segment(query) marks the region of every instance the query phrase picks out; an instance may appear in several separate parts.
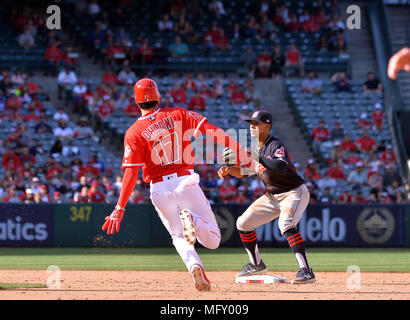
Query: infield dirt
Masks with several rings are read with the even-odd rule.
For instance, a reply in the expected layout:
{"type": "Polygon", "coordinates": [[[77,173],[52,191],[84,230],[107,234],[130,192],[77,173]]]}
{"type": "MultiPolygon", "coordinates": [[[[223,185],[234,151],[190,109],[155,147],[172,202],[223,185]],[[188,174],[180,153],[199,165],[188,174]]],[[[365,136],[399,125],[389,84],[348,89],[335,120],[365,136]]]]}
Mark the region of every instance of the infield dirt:
{"type": "MultiPolygon", "coordinates": [[[[348,289],[347,282],[349,274],[341,272],[316,272],[317,282],[312,284],[294,285],[289,283],[265,284],[235,284],[235,271],[211,271],[206,273],[211,282],[212,288],[210,292],[199,292],[194,289],[190,274],[186,271],[87,271],[61,270],[61,289],[14,289],[0,290],[0,299],[5,300],[106,300],[206,300],[210,299],[215,300],[346,300],[389,300],[410,299],[410,273],[379,273],[361,272],[360,277],[360,289],[348,289]]],[[[0,270],[0,283],[47,283],[47,278],[51,276],[44,270],[0,270]]],[[[290,280],[295,276],[296,272],[269,272],[268,274],[283,276],[290,280]]]]}

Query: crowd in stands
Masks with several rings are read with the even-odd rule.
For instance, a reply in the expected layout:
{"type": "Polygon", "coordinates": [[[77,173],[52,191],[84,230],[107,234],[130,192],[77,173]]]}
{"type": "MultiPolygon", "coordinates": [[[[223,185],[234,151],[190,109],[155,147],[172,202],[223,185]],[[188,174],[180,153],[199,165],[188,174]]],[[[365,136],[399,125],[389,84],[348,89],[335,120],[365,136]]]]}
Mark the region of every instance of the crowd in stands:
{"type": "MultiPolygon", "coordinates": [[[[54,115],[47,114],[42,105],[50,97],[21,70],[0,73],[0,121],[13,121],[13,128],[6,139],[1,141],[0,152],[4,173],[0,178],[0,202],[24,203],[71,202],[79,203],[96,202],[116,203],[121,189],[122,174],[114,175],[113,168],[107,168],[103,160],[94,155],[88,159],[77,157],[67,166],[61,161],[64,157],[78,155],[78,148],[71,143],[75,140],[90,139],[98,142],[99,138],[94,129],[94,120],[108,119],[119,111],[132,118],[140,117],[140,111],[132,96],[133,86],[138,77],[132,65],[157,63],[169,56],[175,58],[187,56],[196,45],[202,47],[204,56],[214,52],[229,50],[231,40],[240,38],[265,39],[275,40],[277,30],[288,32],[321,33],[315,49],[342,54],[346,52],[345,26],[341,20],[337,0],[328,8],[319,0],[317,6],[304,10],[302,14],[291,11],[286,2],[261,0],[247,20],[234,23],[230,29],[223,29],[220,22],[227,14],[222,0],[211,0],[205,9],[195,1],[173,0],[155,23],[158,31],[166,33],[174,40],[167,48],[153,44],[139,35],[134,39],[128,31],[131,23],[126,12],[132,1],[119,1],[115,9],[108,13],[100,0],[78,0],[73,3],[77,15],[95,21],[95,27],[88,35],[88,41],[101,51],[106,70],[96,87],[88,84],[78,77],[76,55],[71,46],[63,44],[57,32],[42,29],[41,16],[27,8],[10,16],[13,26],[21,33],[17,40],[22,50],[31,49],[42,37],[46,44],[45,57],[49,63],[49,73],[56,77],[59,98],[64,99],[65,107],[60,106],[54,115]],[[204,9],[215,16],[214,21],[203,34],[196,30],[187,15],[200,16],[204,9]],[[45,150],[38,139],[28,135],[27,122],[34,122],[36,134],[51,133],[55,140],[50,150],[45,150]],[[88,115],[80,118],[73,128],[66,107],[76,114],[85,108],[88,115]],[[37,154],[47,155],[46,163],[36,163],[37,154]],[[59,125],[51,126],[52,121],[59,125]]],[[[321,120],[311,134],[315,157],[319,157],[321,144],[331,142],[333,146],[331,157],[324,160],[329,167],[324,169],[312,158],[306,164],[294,163],[299,173],[305,180],[311,195],[311,203],[407,203],[407,193],[397,169],[397,162],[389,140],[378,144],[373,136],[382,129],[385,118],[381,105],[376,105],[373,113],[361,115],[356,128],[363,135],[353,142],[337,120],[333,125],[321,120]],[[340,195],[334,191],[339,181],[349,186],[340,195]],[[364,194],[362,187],[370,187],[370,196],[364,194]]],[[[237,121],[245,120],[251,112],[260,108],[261,98],[251,79],[293,75],[293,68],[303,79],[300,91],[320,95],[323,90],[322,84],[314,72],[306,72],[302,53],[294,42],[285,48],[276,43],[270,50],[257,51],[249,45],[240,59],[249,70],[247,80],[240,83],[234,80],[226,85],[221,77],[216,76],[209,82],[202,73],[182,75],[172,88],[160,89],[163,107],[179,106],[200,112],[209,111],[208,101],[222,97],[228,99],[232,105],[242,106],[237,121]]],[[[262,181],[256,176],[240,180],[230,177],[222,180],[217,177],[217,167],[198,163],[196,169],[201,178],[201,185],[210,203],[249,203],[262,195],[265,189],[262,181]]],[[[140,176],[129,203],[149,203],[149,186],[140,176]]],[[[351,80],[345,72],[337,72],[330,78],[336,92],[352,92],[351,80]]],[[[373,73],[369,71],[368,78],[361,87],[365,94],[381,96],[383,87],[373,73]]]]}
{"type": "MultiPolygon", "coordinates": [[[[286,70],[285,75],[297,73],[304,77],[305,69],[304,58],[296,43],[283,46],[275,41],[278,33],[315,33],[319,35],[316,46],[318,52],[332,52],[339,55],[345,53],[347,48],[345,30],[337,0],[333,0],[331,6],[325,6],[322,0],[318,0],[316,6],[307,7],[301,12],[289,6],[289,2],[260,0],[250,7],[245,19],[241,17],[232,18],[232,23],[227,25],[220,22],[228,17],[223,2],[215,0],[209,2],[206,6],[198,1],[175,0],[163,2],[162,13],[157,21],[150,21],[155,29],[173,40],[171,44],[165,45],[159,41],[154,42],[138,33],[133,35],[132,24],[127,13],[132,3],[128,1],[121,1],[109,9],[104,7],[103,2],[93,1],[88,3],[82,0],[77,0],[74,5],[74,15],[96,22],[87,36],[88,44],[98,52],[106,66],[122,65],[126,60],[129,65],[154,64],[166,63],[169,57],[177,58],[187,56],[195,49],[200,48],[204,56],[210,56],[215,52],[229,51],[232,42],[236,39],[252,39],[261,43],[267,40],[272,44],[269,49],[261,50],[248,46],[241,58],[241,62],[249,68],[248,77],[261,78],[274,77],[286,70]],[[213,18],[208,21],[207,30],[199,30],[195,22],[204,14],[213,18]]],[[[52,49],[54,43],[50,43],[50,50],[63,50],[56,44],[57,49],[52,49]]]]}

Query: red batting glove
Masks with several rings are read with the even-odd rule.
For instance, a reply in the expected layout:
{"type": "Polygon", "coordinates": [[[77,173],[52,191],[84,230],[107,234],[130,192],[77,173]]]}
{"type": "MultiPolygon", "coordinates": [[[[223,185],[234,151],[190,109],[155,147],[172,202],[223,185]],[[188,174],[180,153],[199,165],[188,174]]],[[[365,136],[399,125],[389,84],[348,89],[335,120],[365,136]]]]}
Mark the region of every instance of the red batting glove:
{"type": "Polygon", "coordinates": [[[111,235],[115,233],[116,232],[118,233],[120,229],[120,224],[123,218],[123,217],[125,210],[121,208],[120,210],[116,208],[111,214],[111,215],[106,217],[105,220],[106,220],[102,227],[103,231],[107,230],[107,235],[111,235]]]}

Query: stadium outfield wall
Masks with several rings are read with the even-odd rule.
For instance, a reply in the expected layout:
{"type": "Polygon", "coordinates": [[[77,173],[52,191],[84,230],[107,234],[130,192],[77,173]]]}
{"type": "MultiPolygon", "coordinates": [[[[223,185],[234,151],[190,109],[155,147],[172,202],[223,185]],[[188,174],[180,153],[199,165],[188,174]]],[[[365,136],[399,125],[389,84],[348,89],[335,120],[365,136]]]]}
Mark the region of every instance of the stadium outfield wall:
{"type": "MultiPolygon", "coordinates": [[[[114,205],[106,204],[38,204],[30,205],[1,203],[0,208],[0,246],[29,247],[42,246],[46,247],[59,246],[107,247],[144,246],[172,246],[171,238],[163,226],[151,204],[128,205],[119,233],[108,237],[101,229],[104,219],[113,209],[114,205]]],[[[375,247],[410,246],[410,205],[327,205],[310,204],[299,224],[299,230],[308,246],[375,247]]],[[[222,233],[221,246],[242,246],[235,224],[238,216],[243,213],[248,205],[224,204],[217,204],[212,206],[222,233]]],[[[257,228],[258,241],[265,247],[287,246],[286,240],[280,233],[276,220],[257,228]]]]}

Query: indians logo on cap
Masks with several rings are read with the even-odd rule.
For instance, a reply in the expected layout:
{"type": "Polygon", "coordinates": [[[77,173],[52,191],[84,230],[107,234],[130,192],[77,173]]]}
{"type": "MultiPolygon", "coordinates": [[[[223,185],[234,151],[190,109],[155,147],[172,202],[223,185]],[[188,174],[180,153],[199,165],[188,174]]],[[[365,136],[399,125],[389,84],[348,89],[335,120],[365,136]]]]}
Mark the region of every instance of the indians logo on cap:
{"type": "Polygon", "coordinates": [[[257,111],[253,113],[252,118],[256,118],[258,116],[259,112],[260,111],[257,111]]]}
{"type": "Polygon", "coordinates": [[[281,147],[276,150],[274,155],[276,155],[274,156],[280,158],[285,156],[284,146],[281,147]]]}

